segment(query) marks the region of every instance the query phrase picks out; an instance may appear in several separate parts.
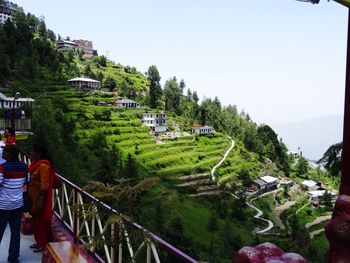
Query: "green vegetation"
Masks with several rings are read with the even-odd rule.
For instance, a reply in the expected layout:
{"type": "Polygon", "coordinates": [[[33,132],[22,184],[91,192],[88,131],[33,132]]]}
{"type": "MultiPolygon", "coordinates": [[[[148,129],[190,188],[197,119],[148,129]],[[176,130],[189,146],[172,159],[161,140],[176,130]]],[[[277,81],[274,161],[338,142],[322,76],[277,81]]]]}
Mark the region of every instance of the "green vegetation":
{"type": "MultiPolygon", "coordinates": [[[[303,226],[325,212],[311,209],[307,204],[308,198],[300,193],[295,194],[285,191],[256,200],[254,204],[263,210],[267,218],[273,219],[272,212],[278,203],[291,199],[298,200],[294,206],[282,213],[281,218],[285,224],[290,224],[290,229],[279,232],[280,236],[258,237],[251,231],[259,227],[264,228],[266,224],[253,218],[255,211],[247,207],[242,192],[252,181],[268,172],[275,176],[289,177],[298,183],[305,177],[326,183],[335,189],[338,183],[337,177],[330,177],[320,169],[310,168],[306,159],[300,158],[296,163],[288,156],[286,148],[277,135],[267,124],[257,125],[246,112],[238,112],[236,105],[222,106],[218,98],[206,98],[199,103],[197,92],[187,89],[184,80],[178,81],[175,76],[168,79],[162,90],[158,68],[152,64],[145,76],[135,68],[110,61],[105,56],[97,56],[91,59],[83,59],[80,52],[76,53],[72,50],[62,53],[55,49],[56,34],[46,28],[44,21],[29,14],[17,13],[15,24],[8,20],[4,25],[0,25],[0,86],[3,92],[10,94],[18,91],[36,99],[33,109],[33,136],[19,140],[22,149],[29,152],[31,142],[39,138],[47,144],[57,171],[72,181],[87,189],[112,206],[195,258],[213,262],[231,262],[233,253],[243,246],[265,241],[274,242],[286,250],[293,250],[313,259],[318,255],[324,259],[325,250],[319,250],[318,246],[325,247],[325,240],[320,237],[313,239],[309,250],[305,250],[305,242],[309,242],[303,226]],[[148,127],[142,126],[141,116],[149,110],[166,111],[170,130],[174,132],[189,132],[194,123],[212,126],[216,132],[207,136],[175,136],[156,142],[148,127]],[[236,145],[215,173],[215,177],[225,191],[219,195],[190,197],[187,191],[179,189],[178,183],[184,175],[210,174],[211,170],[222,158],[232,143],[227,136],[231,136],[236,145]],[[66,86],[66,80],[82,75],[98,79],[102,84],[102,91],[88,93],[75,90],[66,86]],[[127,97],[141,103],[142,109],[122,109],[111,106],[118,97],[127,97]],[[133,186],[140,186],[140,192],[132,192],[133,186]],[[122,189],[129,189],[124,195],[117,195],[122,189]],[[233,198],[231,193],[240,194],[240,199],[233,198]]],[[[325,200],[326,211],[330,209],[329,201],[325,200]]]]}

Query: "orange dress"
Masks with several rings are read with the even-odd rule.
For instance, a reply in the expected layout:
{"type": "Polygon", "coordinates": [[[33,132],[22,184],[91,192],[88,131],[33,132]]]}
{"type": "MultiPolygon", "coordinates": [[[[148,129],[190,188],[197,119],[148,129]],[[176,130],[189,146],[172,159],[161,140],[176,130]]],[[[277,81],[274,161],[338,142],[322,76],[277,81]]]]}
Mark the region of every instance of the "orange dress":
{"type": "Polygon", "coordinates": [[[30,174],[31,176],[28,189],[28,193],[32,200],[32,208],[31,212],[33,219],[33,229],[34,237],[39,247],[44,247],[50,240],[51,233],[52,207],[52,197],[53,171],[52,167],[47,160],[43,160],[36,162],[32,162],[29,168],[30,174]],[[40,207],[38,204],[38,200],[41,194],[44,196],[43,204],[40,207]]]}
{"type": "Polygon", "coordinates": [[[28,189],[28,193],[32,201],[32,209],[31,214],[36,214],[44,211],[44,207],[38,207],[38,206],[37,202],[39,198],[41,193],[47,193],[49,189],[49,165],[45,163],[41,163],[30,175],[30,180],[28,189]]]}

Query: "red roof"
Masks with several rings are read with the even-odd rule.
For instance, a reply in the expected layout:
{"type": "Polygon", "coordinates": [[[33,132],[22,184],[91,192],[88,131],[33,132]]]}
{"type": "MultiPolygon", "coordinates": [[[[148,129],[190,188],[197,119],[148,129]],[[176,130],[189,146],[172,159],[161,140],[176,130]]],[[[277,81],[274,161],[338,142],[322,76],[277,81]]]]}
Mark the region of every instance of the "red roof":
{"type": "Polygon", "coordinates": [[[193,127],[191,128],[200,128],[205,127],[203,125],[195,124],[191,126],[193,127]]]}

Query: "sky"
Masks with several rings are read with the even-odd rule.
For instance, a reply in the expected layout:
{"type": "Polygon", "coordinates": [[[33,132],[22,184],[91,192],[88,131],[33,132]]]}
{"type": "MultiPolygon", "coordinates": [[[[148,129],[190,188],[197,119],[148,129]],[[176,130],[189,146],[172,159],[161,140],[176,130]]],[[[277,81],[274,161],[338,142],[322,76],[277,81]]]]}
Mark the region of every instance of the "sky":
{"type": "Polygon", "coordinates": [[[299,121],[304,119],[343,114],[346,52],[347,18],[347,9],[339,4],[323,0],[317,5],[290,0],[172,0],[101,0],[97,1],[87,0],[12,0],[27,12],[44,17],[47,27],[63,37],[70,36],[71,39],[90,39],[100,55],[104,55],[117,63],[136,67],[141,72],[146,72],[149,66],[156,65],[162,78],[162,83],[175,76],[179,80],[184,79],[187,88],[197,91],[200,98],[217,96],[223,105],[236,105],[238,109],[249,113],[250,117],[257,123],[272,123],[290,121],[299,121]]]}

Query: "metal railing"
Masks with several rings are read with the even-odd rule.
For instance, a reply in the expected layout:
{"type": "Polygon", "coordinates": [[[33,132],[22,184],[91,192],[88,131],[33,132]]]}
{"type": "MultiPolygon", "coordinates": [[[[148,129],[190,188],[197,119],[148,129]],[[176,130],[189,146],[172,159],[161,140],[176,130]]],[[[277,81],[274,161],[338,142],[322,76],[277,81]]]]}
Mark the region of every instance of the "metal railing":
{"type": "MultiPolygon", "coordinates": [[[[15,121],[15,124],[16,130],[30,131],[32,126],[31,125],[31,119],[29,118],[23,118],[17,119],[17,118],[13,121],[15,121]]],[[[12,126],[11,119],[0,118],[0,130],[4,130],[5,128],[10,127],[12,126]]]]}
{"type": "MultiPolygon", "coordinates": [[[[126,262],[167,262],[175,258],[180,262],[186,262],[193,263],[198,261],[192,258],[143,227],[122,215],[117,211],[85,191],[60,175],[58,175],[61,179],[63,183],[61,188],[53,190],[53,203],[54,211],[56,215],[73,235],[75,243],[80,245],[84,248],[94,257],[97,262],[119,263],[126,262]]],[[[29,165],[31,160],[27,155],[21,154],[20,159],[29,165]]]]}

